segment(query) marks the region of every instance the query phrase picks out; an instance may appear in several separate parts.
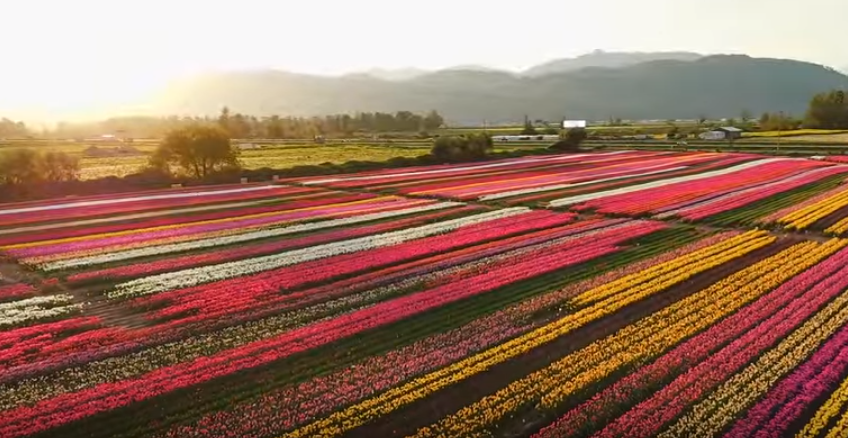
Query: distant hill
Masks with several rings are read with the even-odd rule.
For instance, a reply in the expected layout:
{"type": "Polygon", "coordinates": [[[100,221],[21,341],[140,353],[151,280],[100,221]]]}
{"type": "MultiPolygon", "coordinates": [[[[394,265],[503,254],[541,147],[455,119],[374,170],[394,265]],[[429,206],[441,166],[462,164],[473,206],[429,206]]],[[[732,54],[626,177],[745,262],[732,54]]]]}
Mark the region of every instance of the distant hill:
{"type": "Polygon", "coordinates": [[[642,63],[662,60],[695,61],[705,56],[690,52],[607,52],[600,50],[596,51],[573,58],[559,59],[551,61],[529,68],[522,73],[526,76],[535,77],[553,74],[570,72],[591,67],[622,68],[642,63]]]}
{"type": "Polygon", "coordinates": [[[270,71],[211,74],[172,84],[155,99],[155,108],[162,114],[216,114],[225,104],[235,111],[251,114],[316,115],[362,111],[438,110],[453,124],[478,124],[485,120],[492,123],[521,121],[526,113],[533,118],[554,120],[564,117],[594,120],[612,116],[633,119],[656,119],[736,116],[744,109],[757,114],[766,111],[784,111],[801,115],[813,94],[833,88],[848,88],[848,76],[819,65],[791,60],[756,58],[738,55],[706,56],[694,61],[663,60],[646,62],[622,68],[587,68],[571,72],[532,77],[524,77],[501,71],[446,70],[425,74],[403,81],[388,81],[365,75],[353,75],[335,78],[270,71]]]}
{"type": "Polygon", "coordinates": [[[399,81],[408,80],[431,72],[423,69],[415,68],[387,69],[375,68],[356,74],[367,75],[379,79],[391,81],[399,81]]]}

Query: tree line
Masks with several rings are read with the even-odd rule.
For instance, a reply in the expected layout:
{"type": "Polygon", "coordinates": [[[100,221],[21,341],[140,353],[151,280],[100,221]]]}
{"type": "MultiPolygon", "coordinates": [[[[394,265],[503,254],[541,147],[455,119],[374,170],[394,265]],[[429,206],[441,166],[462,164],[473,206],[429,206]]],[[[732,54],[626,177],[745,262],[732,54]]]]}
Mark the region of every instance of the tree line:
{"type": "Polygon", "coordinates": [[[444,119],[436,110],[421,114],[409,111],[385,112],[363,112],[352,114],[340,114],[317,117],[286,117],[275,115],[261,117],[234,112],[225,106],[217,117],[182,117],[178,116],[160,117],[118,117],[96,122],[78,123],[59,123],[55,129],[48,132],[47,136],[55,138],[86,138],[109,134],[125,138],[162,138],[173,130],[200,124],[217,124],[228,132],[232,138],[242,139],[259,138],[292,139],[313,138],[317,136],[337,137],[394,132],[418,132],[435,130],[444,125],[444,119]]]}

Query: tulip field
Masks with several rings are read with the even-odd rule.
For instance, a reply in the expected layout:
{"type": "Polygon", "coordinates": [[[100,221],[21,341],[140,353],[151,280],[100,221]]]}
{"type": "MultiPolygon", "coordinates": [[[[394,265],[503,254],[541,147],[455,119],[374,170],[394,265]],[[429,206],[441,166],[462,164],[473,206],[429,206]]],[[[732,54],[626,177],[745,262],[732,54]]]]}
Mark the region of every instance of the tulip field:
{"type": "Polygon", "coordinates": [[[311,437],[782,437],[833,438],[848,435],[848,165],[830,161],[739,154],[620,151],[546,156],[297,178],[277,182],[195,187],[0,205],[0,437],[306,438],[311,437]]]}

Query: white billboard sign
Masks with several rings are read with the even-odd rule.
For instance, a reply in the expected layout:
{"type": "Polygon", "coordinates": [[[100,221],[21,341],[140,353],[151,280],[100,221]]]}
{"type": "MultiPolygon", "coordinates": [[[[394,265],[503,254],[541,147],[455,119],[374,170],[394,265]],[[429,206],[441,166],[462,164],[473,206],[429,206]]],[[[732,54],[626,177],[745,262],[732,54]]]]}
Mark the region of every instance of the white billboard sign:
{"type": "Polygon", "coordinates": [[[574,128],[584,128],[588,125],[586,120],[564,120],[563,123],[563,128],[567,129],[574,128]]]}

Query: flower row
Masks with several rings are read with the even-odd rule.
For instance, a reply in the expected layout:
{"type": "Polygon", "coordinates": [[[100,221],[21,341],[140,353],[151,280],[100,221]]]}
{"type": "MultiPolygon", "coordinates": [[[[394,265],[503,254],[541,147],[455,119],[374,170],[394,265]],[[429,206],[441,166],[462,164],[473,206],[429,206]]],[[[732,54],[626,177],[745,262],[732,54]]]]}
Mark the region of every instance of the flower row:
{"type": "MultiPolygon", "coordinates": [[[[432,426],[419,431],[418,436],[449,436],[481,432],[504,418],[517,407],[537,402],[541,409],[550,409],[570,395],[629,363],[648,359],[716,321],[762,291],[752,287],[763,274],[775,275],[781,268],[790,266],[809,249],[808,245],[788,250],[755,265],[631,325],[612,336],[598,341],[556,362],[550,366],[513,383],[503,390],[476,403],[432,426]],[[732,287],[738,287],[738,294],[726,292],[732,287]]],[[[572,430],[577,433],[576,429],[558,427],[553,435],[572,430]]],[[[761,288],[776,280],[764,277],[761,288]]]]}
{"type": "Polygon", "coordinates": [[[627,305],[653,295],[712,267],[720,265],[773,242],[773,238],[767,237],[761,232],[750,232],[667,263],[620,279],[583,293],[570,302],[583,308],[554,322],[435,372],[424,376],[365,401],[284,435],[289,438],[312,436],[337,436],[378,416],[383,415],[461,380],[484,371],[497,364],[518,356],[547,343],[590,322],[611,314],[627,305]]]}

